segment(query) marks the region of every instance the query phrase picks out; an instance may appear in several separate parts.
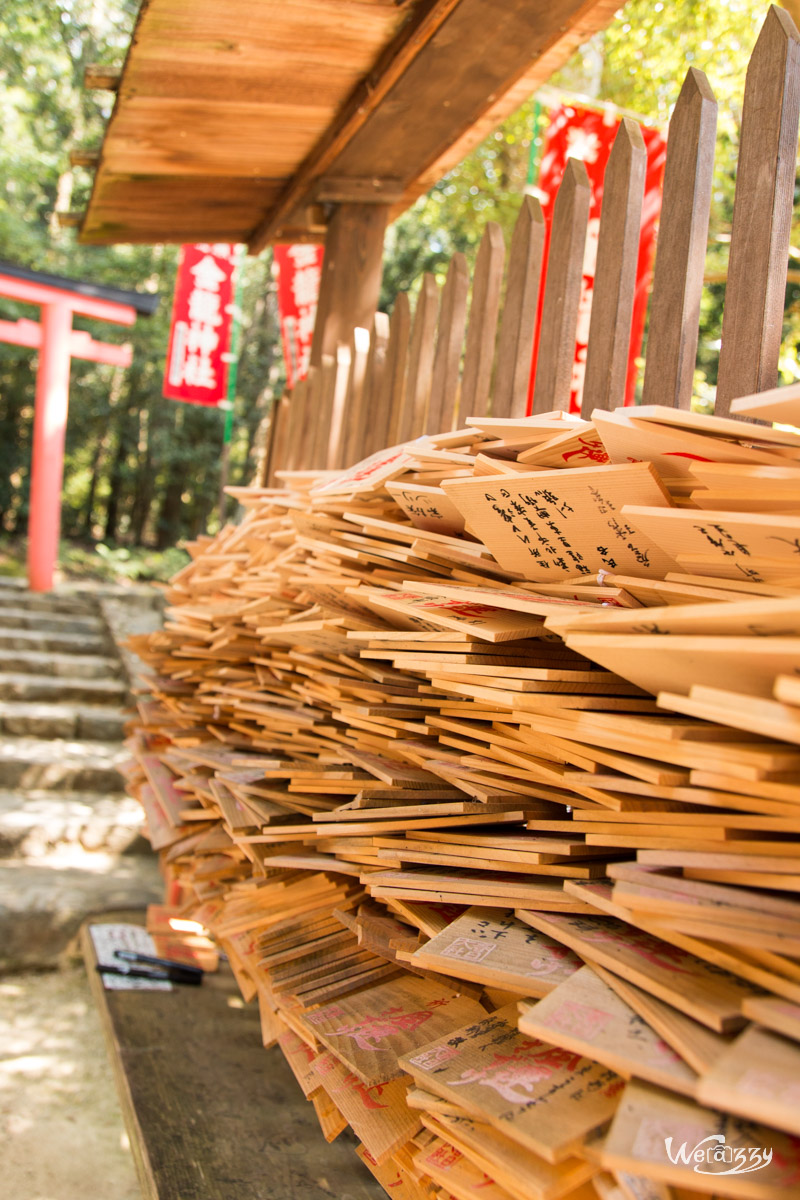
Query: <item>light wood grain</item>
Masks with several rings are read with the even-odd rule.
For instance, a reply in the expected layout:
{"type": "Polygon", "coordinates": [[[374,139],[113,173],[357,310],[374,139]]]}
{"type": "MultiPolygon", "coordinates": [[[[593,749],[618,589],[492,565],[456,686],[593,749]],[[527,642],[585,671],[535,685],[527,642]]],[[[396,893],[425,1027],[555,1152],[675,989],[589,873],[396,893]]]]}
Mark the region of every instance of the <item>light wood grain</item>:
{"type": "Polygon", "coordinates": [[[501,418],[518,417],[526,415],[533,343],[538,302],[545,232],[544,219],[540,202],[533,197],[525,196],[512,235],[506,281],[506,287],[497,353],[497,360],[492,401],[492,416],[501,418]]]}
{"type": "Polygon", "coordinates": [[[594,408],[612,409],[624,403],[626,387],[631,328],[638,262],[647,153],[639,126],[630,118],[624,117],[621,122],[605,169],[602,206],[593,293],[582,407],[582,416],[588,418],[594,408]]]}
{"type": "Polygon", "coordinates": [[[800,99],[800,37],[788,12],[773,5],[769,10],[748,67],[743,113],[717,387],[716,412],[725,416],[734,397],[775,388],[778,380],[778,366],[791,220],[793,208],[800,99]]]}
{"type": "Polygon", "coordinates": [[[485,414],[488,408],[495,351],[495,340],[499,311],[505,251],[502,229],[496,222],[487,222],[476,259],[464,359],[464,367],[461,392],[461,412],[478,415],[485,414]]]}
{"type": "Polygon", "coordinates": [[[578,160],[569,158],[555,202],[549,248],[532,411],[538,413],[558,409],[568,411],[572,386],[572,372],[586,237],[591,196],[591,189],[585,166],[578,160]]]}
{"type": "Polygon", "coordinates": [[[717,104],[706,76],[694,66],[688,72],[670,121],[657,252],[650,305],[650,318],[642,399],[645,404],[658,403],[689,410],[692,396],[710,209],[716,129],[717,104]]]}
{"type": "Polygon", "coordinates": [[[429,403],[425,427],[425,432],[431,433],[449,430],[454,427],[454,419],[459,396],[460,369],[466,317],[469,276],[466,258],[462,253],[456,253],[451,260],[445,284],[442,290],[429,403]]]}

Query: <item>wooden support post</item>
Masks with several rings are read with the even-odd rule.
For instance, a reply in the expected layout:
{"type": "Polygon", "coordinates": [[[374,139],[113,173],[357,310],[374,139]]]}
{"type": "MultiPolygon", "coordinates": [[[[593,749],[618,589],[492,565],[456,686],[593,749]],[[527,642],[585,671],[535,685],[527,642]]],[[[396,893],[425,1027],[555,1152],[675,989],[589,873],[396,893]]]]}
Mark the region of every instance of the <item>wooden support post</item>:
{"type": "Polygon", "coordinates": [[[507,276],[505,299],[499,339],[495,382],[492,405],[492,415],[500,418],[522,417],[526,416],[531,361],[540,283],[545,227],[541,204],[537,199],[526,195],[523,200],[512,238],[507,276]]]}
{"type": "Polygon", "coordinates": [[[644,405],[659,404],[690,410],[698,339],[701,298],[707,243],[716,133],[717,104],[706,76],[696,68],[689,69],[670,122],[657,253],[654,275],[642,401],[644,405]]]}
{"type": "Polygon", "coordinates": [[[575,159],[569,159],[555,201],[547,269],[533,404],[533,413],[569,409],[584,255],[591,197],[591,188],[584,163],[575,159]]]}
{"type": "Polygon", "coordinates": [[[67,303],[52,302],[42,305],[41,314],[42,335],[36,384],[28,536],[28,578],[31,591],[45,592],[51,590],[60,534],[61,494],[71,358],[70,343],[72,328],[72,311],[67,303]]]}
{"type": "Polygon", "coordinates": [[[778,366],[794,193],[800,101],[800,36],[787,12],[772,6],[768,13],[748,67],[743,110],[728,275],[724,309],[715,414],[725,417],[734,398],[774,388],[778,381],[778,366]]]}
{"type": "Polygon", "coordinates": [[[338,205],[329,224],[326,239],[317,315],[310,356],[311,365],[320,366],[323,354],[335,356],[339,344],[348,344],[356,327],[370,328],[377,305],[382,273],[383,240],[390,207],[385,204],[353,204],[338,205]]]}
{"type": "Polygon", "coordinates": [[[588,420],[594,408],[611,410],[624,404],[640,237],[647,154],[640,128],[633,119],[625,117],[620,124],[605,171],[602,206],[582,408],[582,416],[588,420]]]}

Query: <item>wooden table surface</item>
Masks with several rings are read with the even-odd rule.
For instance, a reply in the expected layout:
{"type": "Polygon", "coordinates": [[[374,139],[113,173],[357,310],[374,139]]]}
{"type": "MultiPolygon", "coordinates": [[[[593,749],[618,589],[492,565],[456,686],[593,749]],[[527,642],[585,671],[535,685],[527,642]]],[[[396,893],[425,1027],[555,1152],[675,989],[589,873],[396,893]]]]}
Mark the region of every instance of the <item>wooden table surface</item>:
{"type": "MultiPolygon", "coordinates": [[[[244,1007],[228,967],[206,977],[201,988],[175,986],[171,992],[104,990],[87,927],[83,931],[83,949],[93,993],[101,1016],[142,1189],[147,1200],[345,1200],[385,1200],[385,1193],[354,1154],[355,1142],[348,1129],[330,1146],[322,1137],[312,1105],[305,1100],[278,1047],[263,1049],[257,1006],[244,1007]]],[[[144,914],[116,914],[91,919],[144,923],[144,914]]]]}

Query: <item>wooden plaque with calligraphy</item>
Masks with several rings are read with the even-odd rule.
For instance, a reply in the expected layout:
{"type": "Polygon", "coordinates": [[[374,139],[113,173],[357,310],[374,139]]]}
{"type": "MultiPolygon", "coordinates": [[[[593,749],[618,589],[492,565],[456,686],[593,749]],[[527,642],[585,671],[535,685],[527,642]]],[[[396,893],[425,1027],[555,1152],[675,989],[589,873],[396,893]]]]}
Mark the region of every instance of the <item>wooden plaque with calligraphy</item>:
{"type": "Polygon", "coordinates": [[[464,528],[464,520],[457,508],[441,488],[419,484],[387,483],[385,488],[408,516],[414,526],[420,529],[451,535],[461,533],[464,528]]]}
{"type": "Polygon", "coordinates": [[[410,963],[527,996],[545,996],[581,967],[581,960],[565,946],[514,917],[513,912],[474,906],[414,954],[410,963]]]}
{"type": "Polygon", "coordinates": [[[595,1059],[626,1077],[638,1077],[690,1096],[695,1094],[697,1076],[658,1034],[587,965],[536,1004],[523,1004],[519,1021],[520,1031],[595,1059]]]}
{"type": "Polygon", "coordinates": [[[754,989],[729,973],[701,960],[681,949],[615,918],[597,917],[518,910],[517,916],[569,946],[578,953],[620,975],[719,1032],[734,1031],[742,1026],[741,1003],[754,989]]]}
{"type": "Polygon", "coordinates": [[[400,1065],[424,1088],[462,1105],[469,1115],[489,1123],[550,1163],[557,1163],[578,1150],[586,1136],[608,1120],[616,1107],[621,1081],[617,1074],[574,1053],[522,1035],[516,1028],[516,1004],[448,1034],[401,1058],[400,1065]]]}
{"type": "Polygon", "coordinates": [[[643,1083],[633,1082],[626,1087],[600,1155],[603,1166],[615,1171],[628,1171],[684,1188],[746,1200],[784,1200],[795,1192],[800,1175],[800,1142],[796,1137],[698,1105],[691,1100],[643,1083]]]}
{"type": "Polygon", "coordinates": [[[404,1072],[398,1065],[398,1057],[462,1025],[483,1015],[485,1010],[474,1001],[422,978],[404,975],[381,985],[349,995],[306,1015],[315,1035],[369,1087],[399,1078],[404,1072]]]}
{"type": "Polygon", "coordinates": [[[511,1192],[517,1200],[557,1200],[574,1194],[582,1200],[595,1200],[579,1191],[596,1169],[593,1165],[575,1157],[564,1159],[557,1164],[552,1164],[527,1150],[500,1130],[465,1115],[452,1116],[436,1112],[427,1114],[422,1118],[426,1127],[459,1150],[476,1165],[482,1168],[499,1184],[511,1192]]]}
{"type": "Polygon", "coordinates": [[[733,1112],[748,1119],[759,1120],[800,1137],[800,1047],[797,1043],[769,1030],[753,1025],[743,1032],[716,1061],[708,1073],[700,1081],[697,1098],[703,1103],[733,1112]]]}
{"type": "Polygon", "coordinates": [[[464,516],[467,526],[485,542],[503,567],[533,581],[552,582],[613,570],[639,577],[662,578],[667,571],[677,569],[677,561],[653,538],[623,516],[623,506],[633,504],[669,510],[671,502],[654,468],[648,463],[632,463],[618,466],[538,472],[499,479],[446,480],[442,486],[464,516]]]}
{"type": "Polygon", "coordinates": [[[393,1153],[411,1139],[421,1127],[420,1115],[409,1108],[405,1101],[406,1084],[401,1078],[369,1088],[332,1053],[327,1051],[315,1059],[313,1069],[318,1086],[322,1087],[373,1157],[378,1165],[385,1163],[393,1153]]]}

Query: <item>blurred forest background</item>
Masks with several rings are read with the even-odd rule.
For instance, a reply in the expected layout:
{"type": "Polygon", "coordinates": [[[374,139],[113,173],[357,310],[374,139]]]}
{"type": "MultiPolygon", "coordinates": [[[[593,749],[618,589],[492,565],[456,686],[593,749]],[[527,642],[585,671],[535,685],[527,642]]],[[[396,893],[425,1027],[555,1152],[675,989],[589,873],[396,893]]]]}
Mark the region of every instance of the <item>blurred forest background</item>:
{"type": "MultiPolygon", "coordinates": [[[[161,389],[177,256],[175,246],[80,247],[73,229],[60,227],[56,213],[85,208],[91,185],[91,172],[69,166],[69,150],[98,147],[114,100],[110,93],[84,91],[81,80],[87,63],[121,64],[139,6],[135,0],[7,0],[0,13],[0,258],[34,269],[160,294],[158,313],[128,330],[76,318],[75,325],[105,340],[132,341],[134,364],[127,370],[73,360],[65,472],[62,561],[76,573],[99,563],[109,576],[158,577],[170,574],[183,559],[177,543],[215,526],[224,414],[163,399],[161,389]]],[[[717,160],[696,387],[698,405],[712,406],[733,198],[744,70],[767,6],[755,0],[629,0],[609,28],[581,49],[549,83],[569,94],[600,103],[610,101],[652,123],[665,126],[689,65],[706,71],[720,104],[717,160]]],[[[430,269],[442,278],[451,254],[458,249],[472,258],[486,220],[498,220],[509,238],[525,187],[535,182],[537,151],[547,118],[547,108],[533,98],[393,225],[387,235],[381,307],[389,312],[398,290],[415,291],[422,273],[430,269]]],[[[243,323],[230,474],[232,484],[251,481],[272,402],[284,380],[270,251],[246,262],[243,274],[243,323]]],[[[36,358],[28,349],[0,344],[0,569],[12,569],[25,533],[36,358]]],[[[781,369],[783,383],[800,378],[800,271],[790,270],[781,369]]],[[[32,316],[31,308],[0,299],[0,317],[32,316]]],[[[791,268],[800,267],[800,251],[793,245],[791,268]]]]}

